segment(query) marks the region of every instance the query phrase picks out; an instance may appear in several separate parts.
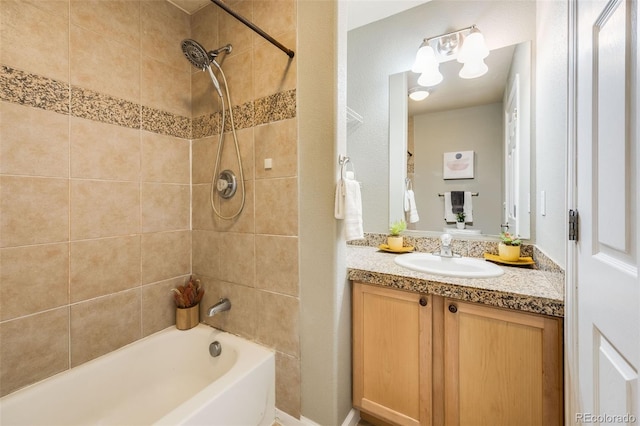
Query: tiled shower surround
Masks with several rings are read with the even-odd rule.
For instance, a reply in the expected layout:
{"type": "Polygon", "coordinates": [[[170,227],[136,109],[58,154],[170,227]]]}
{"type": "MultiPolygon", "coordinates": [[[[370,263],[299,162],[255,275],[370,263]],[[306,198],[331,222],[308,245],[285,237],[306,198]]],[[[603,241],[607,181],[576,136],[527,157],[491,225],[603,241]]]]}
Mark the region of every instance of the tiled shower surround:
{"type": "MultiPolygon", "coordinates": [[[[201,317],[206,322],[277,350],[277,407],[296,417],[300,415],[297,135],[296,102],[296,62],[212,4],[190,16],[163,0],[90,1],[4,0],[0,1],[0,212],[0,396],[92,359],[173,324],[174,312],[169,290],[194,274],[207,288],[202,310],[224,296],[232,300],[232,310],[212,319],[201,317]],[[221,127],[219,102],[207,74],[194,69],[181,55],[180,40],[193,37],[210,50],[231,42],[233,53],[220,59],[228,81],[244,169],[246,203],[242,214],[231,222],[214,218],[209,202],[212,171],[221,127]],[[274,161],[271,170],[262,167],[267,157],[274,161]]],[[[229,1],[231,6],[295,51],[296,31],[296,1],[229,1]]],[[[228,118],[222,167],[236,169],[228,118]]],[[[235,211],[240,196],[218,206],[226,215],[235,211]]]]}

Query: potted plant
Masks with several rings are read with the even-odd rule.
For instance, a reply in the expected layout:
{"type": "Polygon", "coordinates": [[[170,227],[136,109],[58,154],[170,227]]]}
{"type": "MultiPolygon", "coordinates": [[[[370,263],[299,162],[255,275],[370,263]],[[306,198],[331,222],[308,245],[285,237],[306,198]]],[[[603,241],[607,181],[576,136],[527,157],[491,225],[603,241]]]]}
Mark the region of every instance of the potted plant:
{"type": "Polygon", "coordinates": [[[457,229],[465,229],[465,220],[466,214],[463,212],[460,212],[456,213],[456,223],[457,229]]]}
{"type": "Polygon", "coordinates": [[[399,221],[394,222],[390,225],[389,232],[390,234],[387,239],[387,244],[391,250],[400,251],[403,246],[403,238],[400,234],[406,229],[406,223],[403,219],[399,221]]]}
{"type": "Polygon", "coordinates": [[[499,256],[502,260],[509,261],[518,261],[520,257],[520,251],[522,240],[518,237],[513,235],[508,232],[502,232],[500,235],[501,241],[498,248],[499,250],[499,256]]]}
{"type": "Polygon", "coordinates": [[[185,284],[172,289],[173,296],[176,307],[176,329],[185,330],[195,327],[199,322],[199,304],[204,294],[204,290],[200,284],[200,280],[190,277],[189,282],[185,284]]]}

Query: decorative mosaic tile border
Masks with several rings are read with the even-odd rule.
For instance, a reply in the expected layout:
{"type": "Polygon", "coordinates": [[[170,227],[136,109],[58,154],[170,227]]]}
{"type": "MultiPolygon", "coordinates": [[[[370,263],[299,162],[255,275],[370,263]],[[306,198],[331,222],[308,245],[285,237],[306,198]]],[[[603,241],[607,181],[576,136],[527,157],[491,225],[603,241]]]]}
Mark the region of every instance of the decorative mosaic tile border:
{"type": "Polygon", "coordinates": [[[71,115],[77,117],[88,119],[135,129],[140,129],[140,105],[104,94],[74,86],[71,86],[71,115]]]}
{"type": "MultiPolygon", "coordinates": [[[[296,89],[282,92],[262,98],[237,106],[233,106],[234,122],[236,129],[243,129],[253,127],[259,125],[292,118],[296,117],[296,89]]],[[[217,113],[200,116],[193,119],[193,139],[197,139],[219,134],[220,128],[221,113],[217,113]]],[[[225,118],[224,132],[231,131],[230,118],[228,113],[225,118]]]]}
{"type": "Polygon", "coordinates": [[[67,83],[15,69],[8,66],[2,65],[0,71],[0,100],[39,108],[50,111],[135,129],[147,130],[155,133],[188,139],[192,137],[191,125],[191,118],[156,109],[101,93],[75,86],[71,86],[67,83]]]}
{"type": "Polygon", "coordinates": [[[70,89],[68,84],[52,79],[28,73],[2,65],[0,72],[0,100],[43,109],[63,114],[69,114],[69,93],[70,89]]]}

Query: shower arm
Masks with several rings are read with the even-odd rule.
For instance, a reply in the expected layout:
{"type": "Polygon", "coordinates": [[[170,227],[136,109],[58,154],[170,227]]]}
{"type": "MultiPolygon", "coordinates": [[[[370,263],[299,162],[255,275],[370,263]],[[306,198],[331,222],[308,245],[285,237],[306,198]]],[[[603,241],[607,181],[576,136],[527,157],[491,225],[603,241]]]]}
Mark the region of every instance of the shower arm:
{"type": "Polygon", "coordinates": [[[272,37],[263,30],[244,17],[240,15],[228,6],[221,0],[210,0],[225,11],[244,24],[261,36],[288,55],[290,59],[294,57],[294,51],[287,48],[272,37]]]}

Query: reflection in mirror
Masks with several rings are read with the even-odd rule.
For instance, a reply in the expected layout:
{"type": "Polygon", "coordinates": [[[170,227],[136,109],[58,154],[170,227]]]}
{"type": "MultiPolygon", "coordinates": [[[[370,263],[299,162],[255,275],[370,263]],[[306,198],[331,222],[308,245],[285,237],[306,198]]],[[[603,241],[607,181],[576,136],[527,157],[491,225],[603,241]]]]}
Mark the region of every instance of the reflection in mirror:
{"type": "MultiPolygon", "coordinates": [[[[505,93],[511,86],[505,83],[507,74],[503,70],[495,104],[503,104],[497,110],[498,124],[493,126],[495,145],[492,152],[486,153],[474,145],[479,136],[473,131],[437,148],[437,153],[425,152],[431,145],[417,145],[428,138],[432,144],[444,143],[442,122],[429,132],[429,137],[417,135],[421,128],[428,128],[425,117],[409,119],[410,111],[417,103],[408,101],[408,92],[413,82],[407,80],[404,72],[412,67],[418,48],[424,39],[475,25],[482,31],[491,54],[485,60],[490,69],[488,74],[474,80],[464,80],[458,77],[461,65],[455,61],[441,63],[441,73],[448,65],[454,69],[455,78],[444,76],[444,81],[420,104],[431,105],[440,98],[451,102],[470,97],[472,90],[465,85],[482,81],[482,88],[488,88],[498,81],[491,69],[497,67],[488,62],[497,59],[504,46],[510,65],[518,44],[536,39],[536,1],[515,2],[506,0],[484,1],[465,1],[433,0],[409,10],[349,31],[347,59],[347,105],[362,116],[362,122],[347,129],[347,152],[358,170],[357,179],[362,183],[363,219],[365,232],[387,232],[389,223],[404,216],[405,179],[408,167],[415,167],[412,182],[420,218],[415,229],[442,232],[444,226],[455,228],[455,223],[445,224],[443,219],[444,203],[438,193],[461,189],[480,193],[473,200],[473,222],[466,225],[491,235],[499,233],[501,224],[507,220],[505,191],[506,159],[504,116],[505,93]],[[474,151],[475,178],[469,180],[443,180],[443,154],[455,150],[474,151]],[[446,95],[444,88],[450,83],[455,85],[456,94],[446,95]],[[487,180],[480,188],[475,185],[489,176],[489,172],[494,174],[493,182],[487,180]],[[423,170],[418,169],[421,161],[436,162],[423,170]],[[408,149],[408,134],[413,135],[414,150],[408,149]],[[411,151],[413,162],[407,163],[407,151],[411,151]]],[[[525,194],[534,193],[533,188],[524,184],[531,180],[531,169],[523,154],[529,149],[521,144],[523,149],[517,155],[517,167],[510,168],[517,184],[510,193],[521,198],[514,211],[522,236],[534,235],[533,226],[525,223],[529,209],[525,194]]],[[[518,141],[528,140],[531,130],[524,109],[531,113],[532,96],[521,91],[518,100],[520,105],[518,141]]],[[[529,93],[535,93],[535,88],[530,83],[530,66],[529,72],[518,76],[520,89],[529,84],[529,93]]],[[[473,129],[470,121],[457,119],[457,130],[473,129]]],[[[451,104],[439,107],[441,111],[470,108],[451,104]]],[[[536,197],[532,197],[530,210],[534,211],[536,197]]],[[[516,223],[512,221],[510,230],[514,231],[516,223]]],[[[478,124],[489,127],[484,119],[478,124]]],[[[531,43],[524,43],[531,49],[531,43]]]]}
{"type": "Polygon", "coordinates": [[[460,65],[455,61],[441,63],[440,70],[444,77],[443,83],[429,89],[429,96],[421,101],[415,101],[404,95],[417,86],[418,74],[409,71],[390,77],[390,217],[403,216],[405,190],[409,185],[414,193],[416,207],[420,220],[408,226],[412,230],[459,232],[454,220],[443,221],[446,214],[444,193],[451,191],[468,191],[478,195],[470,198],[473,212],[467,219],[464,234],[499,234],[502,224],[509,224],[509,229],[524,238],[529,238],[529,165],[531,42],[525,42],[493,50],[486,60],[489,72],[480,78],[465,80],[458,77],[460,65]],[[444,174],[446,153],[458,153],[473,151],[473,177],[461,179],[449,179],[444,174]]]}

